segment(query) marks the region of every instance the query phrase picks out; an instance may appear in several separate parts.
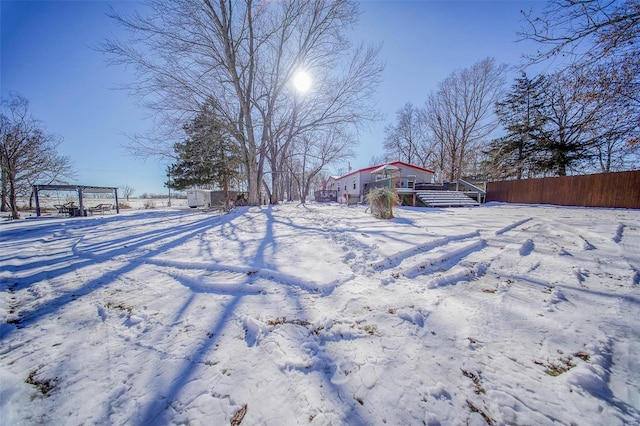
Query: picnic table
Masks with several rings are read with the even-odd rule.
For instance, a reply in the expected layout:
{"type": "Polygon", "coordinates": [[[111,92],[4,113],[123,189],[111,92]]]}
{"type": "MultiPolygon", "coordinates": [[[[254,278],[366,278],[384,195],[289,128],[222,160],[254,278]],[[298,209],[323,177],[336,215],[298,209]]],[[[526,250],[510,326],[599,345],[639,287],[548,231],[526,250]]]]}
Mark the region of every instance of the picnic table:
{"type": "Polygon", "coordinates": [[[113,204],[99,204],[97,205],[88,209],[88,210],[91,215],[92,215],[97,212],[101,214],[107,213],[112,211],[111,210],[114,208],[113,204]]]}
{"type": "Polygon", "coordinates": [[[58,210],[58,215],[72,216],[87,216],[88,212],[91,216],[95,213],[106,214],[104,213],[109,213],[116,207],[112,204],[106,203],[102,203],[92,207],[86,208],[82,210],[72,202],[69,202],[64,204],[55,204],[54,207],[58,210]]]}
{"type": "Polygon", "coordinates": [[[54,206],[57,210],[58,211],[58,215],[69,215],[69,216],[73,215],[73,210],[75,207],[74,202],[67,202],[69,203],[61,204],[54,204],[54,206]]]}

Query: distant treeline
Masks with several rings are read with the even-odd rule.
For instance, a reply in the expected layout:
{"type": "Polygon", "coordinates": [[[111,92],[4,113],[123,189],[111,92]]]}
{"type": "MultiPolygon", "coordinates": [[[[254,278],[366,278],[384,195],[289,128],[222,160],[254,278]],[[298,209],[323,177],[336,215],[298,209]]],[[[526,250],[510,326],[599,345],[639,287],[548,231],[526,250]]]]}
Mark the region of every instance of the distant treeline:
{"type": "MultiPolygon", "coordinates": [[[[168,193],[160,194],[148,193],[144,193],[139,196],[134,198],[145,199],[164,199],[168,198],[168,193]]],[[[186,199],[188,195],[184,192],[172,192],[171,194],[171,198],[180,199],[186,199]]]]}

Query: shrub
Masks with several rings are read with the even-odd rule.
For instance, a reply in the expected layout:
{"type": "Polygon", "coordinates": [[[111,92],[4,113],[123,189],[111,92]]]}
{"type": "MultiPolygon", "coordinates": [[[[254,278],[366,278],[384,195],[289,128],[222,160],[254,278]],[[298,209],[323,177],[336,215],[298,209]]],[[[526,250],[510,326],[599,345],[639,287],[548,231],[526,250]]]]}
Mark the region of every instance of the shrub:
{"type": "Polygon", "coordinates": [[[370,207],[372,212],[377,218],[386,219],[393,219],[393,206],[398,205],[399,203],[399,197],[393,189],[385,188],[377,188],[372,190],[366,195],[366,200],[370,207]]]}
{"type": "Polygon", "coordinates": [[[155,204],[153,200],[148,200],[144,202],[144,208],[147,209],[153,209],[155,208],[155,204]]]}

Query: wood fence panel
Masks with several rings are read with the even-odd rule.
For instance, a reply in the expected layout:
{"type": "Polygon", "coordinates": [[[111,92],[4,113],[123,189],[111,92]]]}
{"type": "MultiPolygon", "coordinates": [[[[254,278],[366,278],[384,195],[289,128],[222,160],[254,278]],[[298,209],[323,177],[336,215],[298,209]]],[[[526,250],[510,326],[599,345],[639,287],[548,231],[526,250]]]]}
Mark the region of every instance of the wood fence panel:
{"type": "Polygon", "coordinates": [[[589,175],[489,182],[487,188],[486,201],[533,204],[548,204],[572,206],[629,208],[640,209],[640,171],[630,171],[589,175]]]}

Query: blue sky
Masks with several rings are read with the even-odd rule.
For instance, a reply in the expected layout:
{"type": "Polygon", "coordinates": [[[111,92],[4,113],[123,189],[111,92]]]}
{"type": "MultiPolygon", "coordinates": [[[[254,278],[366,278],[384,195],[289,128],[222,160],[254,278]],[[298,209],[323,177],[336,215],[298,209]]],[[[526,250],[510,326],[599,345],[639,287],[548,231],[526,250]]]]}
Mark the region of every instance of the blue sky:
{"type": "MultiPolygon", "coordinates": [[[[135,9],[138,5],[132,1],[108,2],[96,1],[0,1],[0,94],[4,98],[12,90],[28,98],[32,115],[43,122],[48,132],[62,136],[64,141],[59,148],[60,153],[70,157],[77,171],[76,183],[109,186],[128,185],[136,189],[135,196],[145,192],[164,193],[165,166],[153,160],[144,161],[130,157],[122,146],[127,140],[127,135],[145,133],[151,124],[147,112],[136,105],[136,100],[114,87],[132,80],[132,74],[122,67],[107,66],[105,56],[91,47],[118,33],[119,29],[105,14],[111,4],[117,10],[135,9]]],[[[354,34],[354,42],[383,43],[381,55],[386,67],[376,101],[386,118],[360,134],[357,158],[350,160],[353,168],[366,167],[373,155],[381,155],[385,125],[394,119],[396,111],[408,101],[421,106],[431,90],[454,70],[466,67],[490,55],[498,61],[514,65],[520,62],[522,54],[536,48],[530,44],[517,42],[516,31],[522,27],[520,10],[541,9],[543,2],[503,1],[389,1],[362,1],[360,23],[354,34]]]]}

